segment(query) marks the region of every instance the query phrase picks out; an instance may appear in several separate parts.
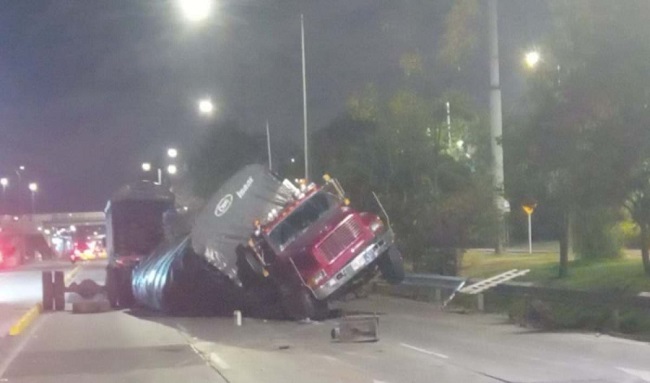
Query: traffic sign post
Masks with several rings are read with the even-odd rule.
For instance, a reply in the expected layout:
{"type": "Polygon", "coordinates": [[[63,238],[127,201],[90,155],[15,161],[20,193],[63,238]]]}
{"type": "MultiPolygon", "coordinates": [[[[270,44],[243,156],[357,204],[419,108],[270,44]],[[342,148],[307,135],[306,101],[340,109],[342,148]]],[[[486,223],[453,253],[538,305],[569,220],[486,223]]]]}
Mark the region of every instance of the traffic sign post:
{"type": "Polygon", "coordinates": [[[532,254],[532,222],[531,218],[534,211],[536,207],[536,204],[523,204],[522,207],[528,218],[528,238],[529,250],[529,254],[532,254]]]}

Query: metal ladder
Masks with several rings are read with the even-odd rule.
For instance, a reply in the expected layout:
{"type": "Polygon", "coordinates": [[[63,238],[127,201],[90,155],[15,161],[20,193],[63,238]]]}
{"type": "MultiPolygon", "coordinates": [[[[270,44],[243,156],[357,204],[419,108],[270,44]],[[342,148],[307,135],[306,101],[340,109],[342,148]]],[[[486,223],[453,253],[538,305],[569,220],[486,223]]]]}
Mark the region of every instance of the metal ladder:
{"type": "Polygon", "coordinates": [[[480,281],[471,285],[462,288],[458,290],[458,292],[471,295],[478,294],[482,292],[498,285],[505,282],[526,274],[530,271],[529,269],[521,270],[514,269],[480,281]]]}

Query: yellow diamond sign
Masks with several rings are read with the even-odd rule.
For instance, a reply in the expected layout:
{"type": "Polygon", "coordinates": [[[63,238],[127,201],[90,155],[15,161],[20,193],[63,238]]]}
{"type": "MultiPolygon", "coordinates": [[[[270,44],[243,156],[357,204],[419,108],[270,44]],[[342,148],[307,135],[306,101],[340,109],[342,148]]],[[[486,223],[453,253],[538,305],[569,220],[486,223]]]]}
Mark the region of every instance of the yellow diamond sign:
{"type": "Polygon", "coordinates": [[[530,204],[526,205],[522,205],[523,210],[529,215],[533,214],[534,211],[536,207],[536,204],[530,204]]]}

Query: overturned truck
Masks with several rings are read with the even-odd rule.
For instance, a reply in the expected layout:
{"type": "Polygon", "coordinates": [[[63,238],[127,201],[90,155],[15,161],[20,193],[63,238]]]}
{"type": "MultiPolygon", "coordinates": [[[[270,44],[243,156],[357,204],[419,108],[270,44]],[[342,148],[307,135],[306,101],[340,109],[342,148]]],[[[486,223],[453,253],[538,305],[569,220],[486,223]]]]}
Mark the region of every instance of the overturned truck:
{"type": "Polygon", "coordinates": [[[261,165],[249,165],[238,172],[223,185],[194,219],[191,229],[166,238],[133,270],[132,291],[137,302],[151,308],[170,313],[227,313],[233,309],[242,309],[249,315],[266,317],[279,316],[297,319],[326,317],[329,313],[328,302],[358,287],[380,272],[389,283],[400,283],[404,276],[403,259],[395,245],[393,230],[375,214],[356,211],[350,206],[341,186],[335,179],[325,176],[323,185],[301,181],[296,185],[286,180],[282,181],[261,165]]]}

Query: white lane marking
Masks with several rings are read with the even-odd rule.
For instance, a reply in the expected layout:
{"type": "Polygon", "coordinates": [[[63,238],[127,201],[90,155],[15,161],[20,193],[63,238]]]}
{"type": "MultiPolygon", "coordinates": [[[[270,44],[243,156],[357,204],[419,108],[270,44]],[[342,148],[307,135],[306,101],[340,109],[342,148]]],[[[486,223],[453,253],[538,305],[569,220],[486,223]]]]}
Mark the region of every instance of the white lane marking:
{"type": "Polygon", "coordinates": [[[641,379],[647,382],[650,382],[650,371],[642,370],[631,369],[620,367],[617,368],[617,369],[631,375],[641,379]]]}
{"type": "Polygon", "coordinates": [[[177,328],[184,334],[182,335],[187,335],[189,338],[189,333],[187,329],[183,325],[179,324],[177,324],[177,328]]]}
{"type": "Polygon", "coordinates": [[[388,383],[383,381],[382,381],[374,379],[373,378],[373,383],[388,383]]]}
{"type": "Polygon", "coordinates": [[[321,355],[323,358],[331,362],[338,362],[338,359],[332,356],[328,355],[321,355]]]}
{"type": "Polygon", "coordinates": [[[446,355],[439,353],[438,353],[424,349],[418,347],[403,343],[400,343],[401,346],[407,348],[426,354],[435,356],[443,359],[447,359],[450,358],[446,355]]]}
{"type": "Polygon", "coordinates": [[[230,369],[230,367],[223,359],[219,357],[216,353],[212,352],[213,353],[210,353],[209,359],[210,363],[215,364],[218,369],[225,370],[230,369]]]}

